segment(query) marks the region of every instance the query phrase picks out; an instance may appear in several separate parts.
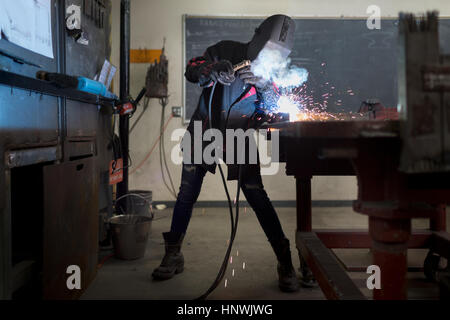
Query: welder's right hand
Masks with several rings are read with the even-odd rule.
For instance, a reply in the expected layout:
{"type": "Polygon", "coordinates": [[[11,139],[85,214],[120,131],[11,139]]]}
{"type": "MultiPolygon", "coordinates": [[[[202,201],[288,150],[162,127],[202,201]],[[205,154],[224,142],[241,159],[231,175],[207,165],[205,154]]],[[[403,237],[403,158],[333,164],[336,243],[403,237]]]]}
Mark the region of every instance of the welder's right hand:
{"type": "Polygon", "coordinates": [[[234,73],[233,66],[230,61],[226,60],[222,60],[220,61],[211,63],[211,64],[206,66],[202,72],[205,76],[209,76],[214,81],[228,86],[235,81],[235,77],[234,73]]]}

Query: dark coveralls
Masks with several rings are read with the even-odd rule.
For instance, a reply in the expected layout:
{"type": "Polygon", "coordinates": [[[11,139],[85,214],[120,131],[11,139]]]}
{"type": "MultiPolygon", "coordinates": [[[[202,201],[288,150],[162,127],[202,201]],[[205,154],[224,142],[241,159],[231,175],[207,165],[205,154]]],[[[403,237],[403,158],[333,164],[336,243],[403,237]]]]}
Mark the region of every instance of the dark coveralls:
{"type": "MultiPolygon", "coordinates": [[[[203,150],[211,141],[202,141],[202,150],[194,150],[194,121],[201,121],[202,135],[209,127],[208,112],[212,81],[207,72],[201,73],[200,70],[212,62],[217,62],[221,60],[228,60],[234,65],[247,59],[247,44],[231,41],[221,41],[207,49],[203,56],[194,58],[189,61],[185,74],[188,81],[198,84],[204,88],[200,97],[198,105],[187,129],[191,138],[191,164],[183,163],[182,177],[180,189],[174,210],[171,227],[171,232],[182,233],[186,232],[194,204],[199,196],[204,176],[209,171],[215,174],[216,164],[194,164],[194,152],[203,152],[203,150]]],[[[235,81],[228,87],[217,82],[212,102],[212,127],[221,130],[224,135],[225,128],[240,129],[256,128],[262,116],[258,109],[259,101],[259,93],[255,87],[246,87],[243,81],[237,77],[235,81]]],[[[241,188],[248,202],[255,212],[260,223],[269,241],[276,241],[285,237],[275,210],[264,189],[260,172],[259,160],[256,164],[243,164],[241,168],[241,188]]],[[[238,176],[238,165],[228,165],[228,180],[236,180],[238,176]]],[[[190,156],[184,151],[183,157],[190,156]]]]}

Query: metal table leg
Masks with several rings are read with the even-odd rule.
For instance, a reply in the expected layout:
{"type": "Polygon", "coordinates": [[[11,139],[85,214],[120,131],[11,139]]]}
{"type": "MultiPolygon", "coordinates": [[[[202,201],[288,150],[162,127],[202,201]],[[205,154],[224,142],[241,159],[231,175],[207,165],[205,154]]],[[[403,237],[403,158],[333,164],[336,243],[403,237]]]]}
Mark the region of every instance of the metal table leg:
{"type": "MultiPolygon", "coordinates": [[[[297,232],[312,232],[312,220],[311,197],[311,176],[296,176],[296,202],[297,228],[297,232]]],[[[302,255],[300,251],[299,246],[297,245],[300,262],[301,285],[305,287],[316,287],[317,283],[313,276],[311,270],[306,263],[305,259],[302,255]]]]}
{"type": "Polygon", "coordinates": [[[406,277],[407,269],[407,254],[408,242],[411,232],[411,219],[407,218],[403,219],[396,219],[384,218],[369,216],[369,232],[373,242],[372,251],[373,249],[373,264],[380,268],[381,284],[381,288],[373,291],[373,298],[376,300],[402,300],[407,299],[407,281],[406,277]]]}

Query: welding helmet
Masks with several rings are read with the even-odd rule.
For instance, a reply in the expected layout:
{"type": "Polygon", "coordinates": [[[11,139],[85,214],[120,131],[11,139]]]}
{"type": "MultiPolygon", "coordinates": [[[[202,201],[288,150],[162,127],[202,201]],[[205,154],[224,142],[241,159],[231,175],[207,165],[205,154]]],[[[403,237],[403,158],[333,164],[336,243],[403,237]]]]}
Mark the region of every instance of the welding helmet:
{"type": "Polygon", "coordinates": [[[247,52],[247,58],[252,61],[256,59],[258,55],[264,48],[275,49],[279,51],[284,59],[291,53],[294,44],[295,22],[288,16],[279,14],[271,16],[263,21],[259,27],[255,29],[255,33],[251,41],[249,42],[247,52]]]}

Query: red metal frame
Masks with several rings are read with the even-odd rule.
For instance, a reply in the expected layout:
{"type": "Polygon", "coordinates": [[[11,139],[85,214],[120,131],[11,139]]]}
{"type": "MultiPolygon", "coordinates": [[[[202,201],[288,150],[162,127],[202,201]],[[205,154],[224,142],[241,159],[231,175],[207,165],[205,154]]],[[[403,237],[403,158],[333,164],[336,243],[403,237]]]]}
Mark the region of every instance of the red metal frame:
{"type": "MultiPolygon", "coordinates": [[[[445,231],[445,206],[438,206],[436,215],[430,218],[430,230],[416,230],[411,232],[410,219],[383,219],[369,218],[369,230],[341,229],[312,229],[311,220],[312,216],[311,203],[311,177],[296,177],[297,191],[297,230],[301,232],[313,232],[328,249],[343,248],[373,248],[373,263],[380,266],[383,272],[382,290],[374,290],[374,299],[406,299],[406,274],[407,270],[406,252],[407,248],[431,248],[433,231],[445,231]],[[379,240],[378,235],[382,236],[381,240],[374,245],[374,238],[379,240]],[[388,245],[384,245],[383,240],[387,240],[388,245]],[[393,250],[396,246],[397,251],[393,250]]],[[[334,293],[325,292],[330,288],[321,286],[325,293],[327,297],[335,297],[334,293]]],[[[352,266],[347,271],[361,271],[365,268],[352,266]]],[[[422,268],[411,268],[415,271],[422,270],[422,268]]],[[[313,269],[314,275],[318,274],[313,269]]]]}
{"type": "MultiPolygon", "coordinates": [[[[367,229],[314,229],[314,231],[318,237],[328,249],[341,248],[372,248],[372,240],[367,229]]],[[[408,249],[429,248],[432,235],[432,232],[428,230],[417,230],[412,232],[410,239],[408,241],[408,249]]]]}

